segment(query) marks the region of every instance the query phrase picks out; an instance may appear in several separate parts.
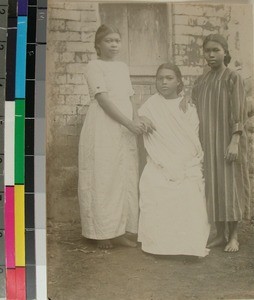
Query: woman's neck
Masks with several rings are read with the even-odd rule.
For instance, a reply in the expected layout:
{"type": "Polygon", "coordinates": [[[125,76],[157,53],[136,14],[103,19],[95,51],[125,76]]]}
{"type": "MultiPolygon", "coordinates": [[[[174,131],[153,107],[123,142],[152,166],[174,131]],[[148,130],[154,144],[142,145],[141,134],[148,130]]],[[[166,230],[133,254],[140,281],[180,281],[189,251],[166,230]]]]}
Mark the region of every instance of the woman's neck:
{"type": "Polygon", "coordinates": [[[101,56],[97,58],[104,61],[114,61],[117,59],[114,57],[107,57],[101,56]]]}
{"type": "Polygon", "coordinates": [[[215,68],[211,68],[212,71],[217,72],[218,72],[222,71],[228,67],[224,66],[226,65],[224,64],[220,65],[219,67],[215,68]]]}
{"type": "Polygon", "coordinates": [[[178,96],[177,93],[169,95],[164,95],[160,93],[166,100],[171,100],[179,98],[179,94],[178,96]]]}

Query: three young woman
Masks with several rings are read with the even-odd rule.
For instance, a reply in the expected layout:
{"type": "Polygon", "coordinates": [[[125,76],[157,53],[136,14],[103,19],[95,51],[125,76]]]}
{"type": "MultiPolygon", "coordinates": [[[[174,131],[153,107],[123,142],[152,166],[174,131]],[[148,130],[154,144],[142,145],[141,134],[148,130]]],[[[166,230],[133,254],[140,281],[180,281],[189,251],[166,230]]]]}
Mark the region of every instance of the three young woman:
{"type": "MultiPolygon", "coordinates": [[[[142,242],[142,250],[156,254],[185,254],[203,256],[207,254],[206,244],[209,232],[204,193],[204,184],[201,170],[203,154],[198,135],[198,118],[195,108],[189,105],[186,114],[179,109],[182,99],[178,95],[183,86],[179,69],[175,65],[165,64],[159,67],[156,78],[156,82],[158,93],[150,98],[139,110],[139,115],[132,99],[133,91],[131,85],[127,66],[123,63],[114,60],[120,48],[120,34],[115,27],[102,25],[96,33],[95,45],[99,59],[89,62],[87,70],[87,80],[91,96],[91,103],[81,133],[79,147],[79,198],[81,215],[82,233],[85,237],[97,240],[100,248],[111,248],[115,241],[127,246],[136,246],[124,236],[125,232],[139,233],[138,239],[142,242]],[[137,134],[144,134],[145,147],[148,153],[148,161],[140,180],[140,218],[138,231],[139,202],[138,197],[138,156],[136,138],[137,134]]],[[[227,71],[223,61],[208,58],[213,75],[199,79],[194,89],[193,93],[200,120],[200,137],[204,148],[206,197],[208,202],[209,221],[230,221],[230,239],[225,251],[238,251],[238,244],[236,234],[236,221],[242,218],[240,204],[236,206],[236,200],[243,200],[243,190],[248,191],[244,179],[248,175],[242,172],[245,161],[242,158],[246,151],[243,128],[244,118],[244,91],[239,100],[241,78],[236,73],[227,71]],[[223,218],[229,214],[229,200],[230,196],[234,207],[228,219],[223,218]],[[224,148],[230,136],[229,129],[233,138],[227,149],[224,148]],[[235,166],[227,167],[228,162],[222,162],[223,156],[235,166]],[[223,132],[219,137],[217,133],[221,127],[223,132]],[[225,75],[230,73],[229,80],[224,79],[225,75]],[[213,164],[217,165],[212,170],[208,169],[213,164]],[[223,165],[225,169],[218,169],[219,164],[223,165]],[[236,161],[236,153],[240,159],[236,161]]],[[[213,245],[221,243],[221,228],[218,224],[218,238],[213,245]]],[[[205,54],[212,47],[208,41],[204,43],[205,54]]],[[[223,58],[226,51],[223,47],[223,58]]]]}

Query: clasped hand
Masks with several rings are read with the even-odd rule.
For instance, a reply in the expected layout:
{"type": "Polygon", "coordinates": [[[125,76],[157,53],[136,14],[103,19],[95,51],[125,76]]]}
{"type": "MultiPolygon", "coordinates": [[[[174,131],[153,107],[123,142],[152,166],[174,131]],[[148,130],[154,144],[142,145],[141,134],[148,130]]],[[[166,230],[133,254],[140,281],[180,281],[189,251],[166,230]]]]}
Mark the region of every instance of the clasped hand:
{"type": "Polygon", "coordinates": [[[144,116],[140,116],[142,117],[139,117],[139,120],[143,127],[143,133],[152,133],[155,129],[156,131],[156,129],[152,121],[148,118],[144,116]]]}
{"type": "Polygon", "coordinates": [[[187,112],[189,103],[191,106],[192,104],[192,102],[190,97],[185,95],[182,100],[181,100],[179,104],[179,108],[185,113],[187,112]]]}
{"type": "Polygon", "coordinates": [[[154,125],[150,119],[144,116],[142,116],[132,121],[132,122],[129,129],[135,134],[144,134],[151,133],[155,130],[156,130],[154,125]]]}

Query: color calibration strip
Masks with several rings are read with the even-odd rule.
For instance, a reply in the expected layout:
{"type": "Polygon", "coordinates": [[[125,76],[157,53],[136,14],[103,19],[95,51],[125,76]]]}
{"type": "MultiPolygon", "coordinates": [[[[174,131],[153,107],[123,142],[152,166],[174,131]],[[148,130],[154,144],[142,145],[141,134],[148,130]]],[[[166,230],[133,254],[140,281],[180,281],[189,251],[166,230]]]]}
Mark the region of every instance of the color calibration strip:
{"type": "Polygon", "coordinates": [[[0,299],[14,300],[33,299],[47,299],[46,256],[46,198],[45,175],[45,79],[47,0],[0,0],[0,94],[0,137],[2,142],[0,149],[0,299]]]}
{"type": "Polygon", "coordinates": [[[6,78],[6,58],[7,36],[7,26],[8,8],[8,4],[7,0],[0,2],[0,298],[5,300],[6,294],[5,290],[6,280],[6,268],[5,264],[6,258],[5,251],[6,245],[5,247],[6,242],[5,240],[6,232],[4,220],[4,183],[4,172],[5,158],[4,151],[5,153],[4,134],[4,129],[6,120],[5,117],[5,100],[6,78]]]}

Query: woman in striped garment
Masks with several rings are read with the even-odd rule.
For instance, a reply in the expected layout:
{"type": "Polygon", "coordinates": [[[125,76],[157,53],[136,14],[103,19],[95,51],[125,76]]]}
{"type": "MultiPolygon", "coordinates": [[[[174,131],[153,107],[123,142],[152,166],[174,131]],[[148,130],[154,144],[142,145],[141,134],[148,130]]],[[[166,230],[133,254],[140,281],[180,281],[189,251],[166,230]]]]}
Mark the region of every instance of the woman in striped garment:
{"type": "Polygon", "coordinates": [[[248,213],[249,201],[249,183],[247,161],[247,138],[245,128],[247,117],[246,101],[243,81],[241,77],[237,72],[230,69],[227,66],[231,58],[228,49],[228,45],[226,39],[222,36],[218,34],[211,34],[205,38],[203,45],[204,56],[211,70],[197,79],[194,86],[192,95],[193,101],[196,105],[200,121],[200,137],[204,152],[204,170],[208,216],[210,222],[215,222],[217,233],[216,237],[212,241],[208,243],[208,248],[225,244],[224,252],[235,252],[239,250],[239,244],[237,234],[238,222],[242,220],[246,207],[248,213]],[[227,225],[228,227],[228,237],[225,236],[225,231],[227,225]]]}

